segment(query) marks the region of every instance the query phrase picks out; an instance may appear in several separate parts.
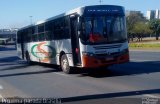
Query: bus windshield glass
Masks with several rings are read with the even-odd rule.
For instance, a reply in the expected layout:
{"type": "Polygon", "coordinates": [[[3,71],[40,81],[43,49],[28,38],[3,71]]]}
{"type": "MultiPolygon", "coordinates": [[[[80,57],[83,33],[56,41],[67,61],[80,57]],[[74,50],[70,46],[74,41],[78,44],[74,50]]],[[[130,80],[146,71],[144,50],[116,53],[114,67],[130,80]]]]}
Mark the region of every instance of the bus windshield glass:
{"type": "Polygon", "coordinates": [[[84,41],[83,42],[96,44],[97,43],[110,43],[123,41],[127,39],[125,23],[125,16],[118,16],[112,15],[114,16],[105,16],[89,17],[83,17],[82,20],[82,38],[80,38],[84,41]]]}

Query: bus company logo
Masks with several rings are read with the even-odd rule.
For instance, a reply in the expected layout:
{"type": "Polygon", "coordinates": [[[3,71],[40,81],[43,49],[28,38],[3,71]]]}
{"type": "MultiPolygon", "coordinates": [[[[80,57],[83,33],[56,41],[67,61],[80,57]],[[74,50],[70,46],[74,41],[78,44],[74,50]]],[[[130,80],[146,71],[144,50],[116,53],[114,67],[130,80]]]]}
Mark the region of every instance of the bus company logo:
{"type": "Polygon", "coordinates": [[[31,48],[31,52],[34,57],[39,58],[41,62],[49,62],[50,58],[52,58],[56,57],[56,52],[55,48],[52,47],[45,42],[41,42],[41,43],[33,45],[31,48]],[[41,47],[48,47],[48,51],[51,50],[51,52],[48,52],[41,47]],[[41,54],[36,54],[36,53],[40,53],[41,54]],[[33,51],[36,50],[38,51],[33,51]]]}

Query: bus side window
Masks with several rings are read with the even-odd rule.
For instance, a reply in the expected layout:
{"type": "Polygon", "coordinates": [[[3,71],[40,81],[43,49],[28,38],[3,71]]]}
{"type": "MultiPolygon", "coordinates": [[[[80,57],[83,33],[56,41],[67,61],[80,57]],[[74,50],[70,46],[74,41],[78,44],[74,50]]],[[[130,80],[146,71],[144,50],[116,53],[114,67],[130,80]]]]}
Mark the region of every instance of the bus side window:
{"type": "Polygon", "coordinates": [[[26,31],[28,31],[27,34],[28,34],[27,37],[28,37],[27,42],[32,42],[32,28],[30,28],[26,31]]]}
{"type": "Polygon", "coordinates": [[[36,27],[32,26],[29,32],[29,34],[31,34],[30,42],[33,42],[33,36],[35,33],[35,28],[36,27]]]}
{"type": "Polygon", "coordinates": [[[45,23],[45,38],[47,41],[52,40],[54,39],[53,32],[53,21],[48,21],[50,22],[45,23]]]}
{"type": "Polygon", "coordinates": [[[35,35],[35,31],[34,26],[30,28],[32,29],[30,31],[31,37],[31,42],[33,42],[32,36],[33,36],[34,33],[35,35]]]}
{"type": "Polygon", "coordinates": [[[40,41],[44,41],[45,40],[44,31],[44,24],[40,24],[39,26],[38,24],[38,40],[40,41]]]}
{"type": "Polygon", "coordinates": [[[60,31],[60,19],[58,19],[54,21],[54,34],[55,40],[58,40],[59,39],[60,31]]]}
{"type": "Polygon", "coordinates": [[[35,33],[34,31],[34,34],[32,34],[32,38],[33,42],[37,42],[38,40],[38,26],[35,26],[34,29],[35,33]]]}
{"type": "Polygon", "coordinates": [[[69,39],[70,37],[70,28],[69,30],[70,26],[70,21],[68,20],[70,20],[69,16],[66,16],[65,18],[64,31],[64,39],[69,39]]]}
{"type": "Polygon", "coordinates": [[[37,42],[38,41],[38,37],[37,34],[33,34],[32,38],[33,42],[37,42]]]}
{"type": "Polygon", "coordinates": [[[67,17],[60,18],[55,20],[54,23],[54,36],[56,40],[62,39],[66,39],[70,38],[70,31],[69,26],[70,28],[69,16],[65,16],[67,17]]]}

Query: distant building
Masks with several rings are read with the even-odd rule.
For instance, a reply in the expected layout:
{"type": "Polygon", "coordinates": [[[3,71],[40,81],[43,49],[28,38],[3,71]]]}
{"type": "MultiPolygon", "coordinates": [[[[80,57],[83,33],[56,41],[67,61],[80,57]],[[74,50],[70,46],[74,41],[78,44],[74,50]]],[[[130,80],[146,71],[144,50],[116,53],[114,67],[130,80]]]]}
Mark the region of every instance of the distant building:
{"type": "Polygon", "coordinates": [[[142,11],[132,11],[134,10],[131,11],[127,10],[126,12],[126,16],[128,16],[132,14],[138,14],[142,16],[143,17],[144,17],[143,13],[140,12],[142,11]]]}
{"type": "Polygon", "coordinates": [[[151,20],[155,18],[155,11],[153,10],[148,10],[146,14],[146,18],[149,20],[151,20]]]}
{"type": "Polygon", "coordinates": [[[11,41],[15,41],[16,39],[16,33],[18,29],[17,28],[14,28],[10,29],[0,29],[0,38],[3,39],[3,38],[7,39],[11,41]]]}
{"type": "Polygon", "coordinates": [[[156,9],[157,10],[147,10],[146,17],[146,19],[150,20],[155,19],[160,19],[160,10],[156,9]]]}
{"type": "Polygon", "coordinates": [[[138,14],[142,12],[138,11],[131,11],[127,10],[126,12],[126,16],[128,16],[132,14],[137,14],[138,12],[138,14]]]}
{"type": "Polygon", "coordinates": [[[160,18],[160,11],[157,9],[156,8],[155,14],[155,18],[158,19],[160,18]]]}

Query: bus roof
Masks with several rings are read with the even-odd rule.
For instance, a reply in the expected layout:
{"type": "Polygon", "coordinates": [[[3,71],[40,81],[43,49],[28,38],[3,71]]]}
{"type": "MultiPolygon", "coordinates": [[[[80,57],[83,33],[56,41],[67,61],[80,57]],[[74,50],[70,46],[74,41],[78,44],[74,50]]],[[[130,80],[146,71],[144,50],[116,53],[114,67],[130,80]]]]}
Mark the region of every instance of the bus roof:
{"type": "Polygon", "coordinates": [[[47,22],[48,21],[50,21],[58,18],[72,14],[78,13],[77,14],[81,15],[83,11],[84,10],[82,9],[86,7],[78,7],[78,8],[73,9],[69,11],[55,16],[42,21],[40,21],[34,24],[37,25],[47,22]]]}
{"type": "Polygon", "coordinates": [[[73,14],[75,14],[75,13],[79,15],[83,15],[85,8],[91,8],[106,7],[112,8],[116,7],[120,8],[124,10],[125,9],[121,6],[115,5],[92,5],[88,6],[84,6],[73,9],[59,15],[54,16],[45,20],[39,21],[35,23],[24,27],[18,30],[20,30],[25,29],[30,27],[42,24],[48,21],[50,21],[61,17],[73,14]]]}

